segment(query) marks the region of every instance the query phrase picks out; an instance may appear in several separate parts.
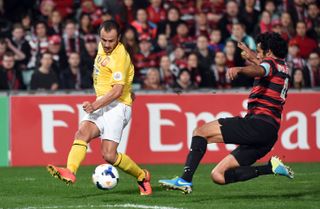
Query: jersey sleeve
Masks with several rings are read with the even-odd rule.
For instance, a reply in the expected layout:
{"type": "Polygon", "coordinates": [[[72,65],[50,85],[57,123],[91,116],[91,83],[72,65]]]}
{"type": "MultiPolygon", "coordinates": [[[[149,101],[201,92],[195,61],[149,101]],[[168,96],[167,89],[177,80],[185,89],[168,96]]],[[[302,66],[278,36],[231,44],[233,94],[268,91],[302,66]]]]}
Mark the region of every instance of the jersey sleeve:
{"type": "Polygon", "coordinates": [[[112,68],[111,85],[120,84],[124,85],[126,82],[129,71],[130,62],[131,62],[125,52],[122,52],[115,56],[114,62],[115,62],[112,68]]]}
{"type": "Polygon", "coordinates": [[[266,62],[262,62],[261,64],[260,62],[260,66],[264,69],[265,73],[264,72],[264,77],[266,77],[270,74],[270,70],[271,68],[270,64],[266,62]]]}
{"type": "Polygon", "coordinates": [[[267,77],[271,76],[275,73],[274,70],[274,64],[272,60],[271,60],[266,59],[262,61],[259,66],[261,66],[264,70],[265,72],[264,77],[267,77]]]}

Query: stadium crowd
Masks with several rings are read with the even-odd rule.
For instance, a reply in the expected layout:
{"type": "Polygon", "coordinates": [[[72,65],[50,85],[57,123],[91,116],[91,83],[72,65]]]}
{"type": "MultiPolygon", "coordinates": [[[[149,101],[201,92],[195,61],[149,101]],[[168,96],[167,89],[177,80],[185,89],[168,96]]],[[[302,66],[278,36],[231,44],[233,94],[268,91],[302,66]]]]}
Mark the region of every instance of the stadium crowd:
{"type": "Polygon", "coordinates": [[[231,82],[226,76],[226,71],[228,67],[249,65],[241,56],[241,51],[237,46],[237,42],[244,42],[251,50],[256,50],[255,37],[260,33],[271,31],[280,33],[288,42],[288,51],[287,62],[289,66],[291,78],[290,86],[297,89],[306,88],[320,87],[320,61],[319,57],[320,29],[319,0],[313,0],[187,0],[4,0],[0,0],[0,90],[17,90],[24,89],[31,90],[44,89],[51,90],[66,89],[79,90],[92,88],[92,73],[94,60],[99,42],[97,30],[101,22],[110,19],[116,20],[122,27],[121,41],[126,46],[135,66],[135,73],[134,84],[137,89],[148,90],[192,90],[202,88],[216,89],[241,88],[252,87],[252,79],[241,76],[231,82]]]}

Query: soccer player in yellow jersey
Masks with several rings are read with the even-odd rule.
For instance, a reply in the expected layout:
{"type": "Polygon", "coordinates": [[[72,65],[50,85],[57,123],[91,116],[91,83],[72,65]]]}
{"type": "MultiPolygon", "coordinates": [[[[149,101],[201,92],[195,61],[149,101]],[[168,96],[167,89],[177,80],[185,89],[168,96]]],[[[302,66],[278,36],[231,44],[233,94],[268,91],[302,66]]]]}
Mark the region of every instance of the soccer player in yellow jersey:
{"type": "Polygon", "coordinates": [[[124,128],[127,124],[131,117],[131,106],[132,102],[131,93],[131,86],[134,74],[134,68],[129,56],[123,44],[119,42],[120,36],[120,29],[118,24],[113,19],[102,23],[100,30],[100,41],[97,55],[95,59],[93,74],[94,86],[97,98],[94,102],[85,101],[83,104],[83,110],[87,113],[80,124],[79,128],[75,135],[75,139],[68,156],[67,164],[66,168],[54,166],[49,164],[47,168],[51,175],[69,184],[75,183],[76,179],[75,175],[81,163],[85,157],[88,143],[93,139],[100,136],[101,140],[101,151],[105,161],[119,168],[125,172],[137,178],[137,180],[141,195],[151,195],[152,193],[150,182],[151,174],[145,169],[141,169],[130,157],[123,153],[118,153],[117,149],[124,128]]]}

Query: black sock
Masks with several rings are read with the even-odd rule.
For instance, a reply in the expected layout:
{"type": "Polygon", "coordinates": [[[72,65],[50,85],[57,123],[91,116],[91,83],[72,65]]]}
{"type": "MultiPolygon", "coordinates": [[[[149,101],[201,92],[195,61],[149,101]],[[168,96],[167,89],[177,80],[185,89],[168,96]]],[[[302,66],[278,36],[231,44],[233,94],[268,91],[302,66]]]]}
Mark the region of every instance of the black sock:
{"type": "Polygon", "coordinates": [[[240,181],[244,181],[260,176],[258,175],[262,175],[273,174],[271,164],[266,164],[268,165],[256,166],[242,166],[235,168],[230,169],[226,171],[224,175],[226,184],[230,183],[234,183],[240,181]]]}
{"type": "Polygon", "coordinates": [[[192,183],[192,179],[195,172],[198,166],[206,151],[207,145],[207,141],[204,137],[198,136],[193,136],[192,138],[191,147],[185,164],[184,171],[184,172],[181,177],[182,178],[187,181],[192,183]]]}
{"type": "Polygon", "coordinates": [[[234,183],[240,181],[245,181],[254,178],[258,176],[257,172],[255,168],[250,166],[241,166],[239,167],[233,168],[226,171],[225,171],[224,175],[225,179],[225,184],[234,183]]]}
{"type": "Polygon", "coordinates": [[[264,175],[273,174],[271,163],[268,163],[268,164],[260,166],[253,166],[256,170],[258,175],[264,175]]]}

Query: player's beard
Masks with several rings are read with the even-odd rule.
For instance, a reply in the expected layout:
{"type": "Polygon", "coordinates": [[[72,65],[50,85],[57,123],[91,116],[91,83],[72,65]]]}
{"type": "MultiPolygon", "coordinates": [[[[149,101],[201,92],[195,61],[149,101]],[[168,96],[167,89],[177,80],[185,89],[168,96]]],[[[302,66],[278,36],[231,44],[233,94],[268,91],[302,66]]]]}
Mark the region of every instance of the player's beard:
{"type": "Polygon", "coordinates": [[[114,49],[115,49],[118,44],[118,40],[115,45],[112,47],[103,47],[105,53],[107,54],[111,54],[114,49]]]}

